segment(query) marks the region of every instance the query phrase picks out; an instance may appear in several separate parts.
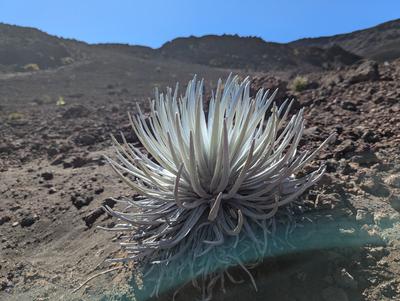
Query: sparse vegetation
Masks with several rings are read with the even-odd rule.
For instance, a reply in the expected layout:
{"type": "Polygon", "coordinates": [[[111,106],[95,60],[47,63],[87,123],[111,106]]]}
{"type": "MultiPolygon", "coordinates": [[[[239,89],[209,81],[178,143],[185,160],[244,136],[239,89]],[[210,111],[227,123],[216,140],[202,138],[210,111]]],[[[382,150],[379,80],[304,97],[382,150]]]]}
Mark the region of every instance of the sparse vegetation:
{"type": "Polygon", "coordinates": [[[57,101],[56,104],[58,106],[64,106],[66,103],[64,99],[64,97],[60,96],[59,96],[57,101]]]}
{"type": "Polygon", "coordinates": [[[15,121],[20,120],[24,118],[24,114],[19,112],[13,112],[8,115],[8,120],[11,121],[15,121]]]}
{"type": "Polygon", "coordinates": [[[301,92],[305,90],[307,88],[308,84],[308,78],[304,76],[296,76],[293,80],[290,86],[293,91],[297,92],[301,92]]]}
{"type": "Polygon", "coordinates": [[[38,64],[34,63],[29,63],[31,64],[25,64],[27,65],[23,66],[23,69],[26,71],[38,71],[40,70],[40,66],[39,68],[38,64]]]}
{"type": "Polygon", "coordinates": [[[61,59],[61,63],[64,65],[68,65],[73,63],[74,61],[74,59],[70,57],[64,57],[62,58],[61,59]]]}

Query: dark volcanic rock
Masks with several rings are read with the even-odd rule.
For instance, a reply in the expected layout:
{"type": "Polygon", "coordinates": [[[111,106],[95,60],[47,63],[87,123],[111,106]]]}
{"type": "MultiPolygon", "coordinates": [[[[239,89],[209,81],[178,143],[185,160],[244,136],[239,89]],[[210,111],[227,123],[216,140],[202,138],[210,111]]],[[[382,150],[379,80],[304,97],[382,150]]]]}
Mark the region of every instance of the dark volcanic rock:
{"type": "Polygon", "coordinates": [[[114,136],[119,143],[123,143],[123,137],[124,137],[127,142],[130,143],[135,143],[139,141],[139,140],[130,124],[126,124],[121,127],[116,132],[114,136]]]}
{"type": "Polygon", "coordinates": [[[87,158],[79,156],[75,156],[64,160],[62,161],[64,169],[65,168],[78,168],[82,167],[87,164],[93,161],[89,158],[87,158]]]}
{"type": "Polygon", "coordinates": [[[0,146],[0,154],[3,153],[10,153],[12,151],[12,147],[11,147],[8,145],[4,143],[1,143],[0,146]]]}
{"type": "Polygon", "coordinates": [[[375,177],[366,177],[360,185],[360,188],[366,192],[372,195],[379,197],[387,197],[391,194],[390,193],[389,189],[385,186],[379,178],[375,177]]]}
{"type": "Polygon", "coordinates": [[[373,61],[368,60],[359,65],[357,69],[349,71],[347,75],[347,82],[351,84],[353,84],[366,81],[374,81],[379,79],[379,72],[377,63],[373,61]]]}
{"type": "Polygon", "coordinates": [[[0,216],[0,225],[2,225],[10,221],[11,220],[10,216],[6,215],[2,215],[4,216],[0,216]]]}
{"type": "Polygon", "coordinates": [[[66,119],[77,118],[85,117],[89,115],[90,114],[90,110],[86,107],[82,105],[76,105],[67,109],[62,115],[62,117],[66,119]]]}
{"type": "MultiPolygon", "coordinates": [[[[83,218],[84,221],[88,228],[92,227],[92,226],[98,218],[106,212],[102,207],[101,207],[92,211],[84,217],[83,218]]],[[[111,208],[113,208],[116,202],[111,198],[106,198],[102,203],[103,206],[107,206],[111,208]]]]}
{"type": "Polygon", "coordinates": [[[350,160],[361,165],[367,166],[379,163],[379,160],[376,155],[374,151],[367,145],[365,145],[361,150],[356,152],[354,156],[350,160]]]}
{"type": "Polygon", "coordinates": [[[79,145],[86,146],[95,144],[97,140],[97,136],[96,138],[94,135],[86,133],[80,133],[74,140],[75,143],[79,145]]]}
{"type": "Polygon", "coordinates": [[[54,174],[51,172],[45,172],[41,174],[41,176],[44,180],[48,181],[53,179],[54,178],[54,174]]]}
{"type": "Polygon", "coordinates": [[[81,209],[84,206],[88,206],[93,200],[93,196],[81,196],[80,194],[76,194],[71,196],[71,201],[73,204],[77,209],[81,209]]]}
{"type": "Polygon", "coordinates": [[[356,104],[354,102],[348,101],[344,101],[341,103],[341,107],[346,110],[350,111],[354,111],[353,112],[358,110],[356,104]]]}
{"type": "Polygon", "coordinates": [[[32,216],[25,216],[27,217],[23,217],[23,218],[20,222],[21,227],[29,227],[33,225],[36,221],[36,218],[32,216]]]}
{"type": "Polygon", "coordinates": [[[354,142],[349,139],[348,139],[344,141],[336,148],[335,154],[335,158],[338,159],[345,157],[348,157],[352,155],[356,149],[354,142]]]}
{"type": "Polygon", "coordinates": [[[116,203],[117,202],[113,199],[111,198],[107,198],[103,200],[102,204],[103,206],[107,206],[111,208],[113,208],[116,203]]]}
{"type": "Polygon", "coordinates": [[[92,211],[84,217],[83,218],[83,219],[85,223],[88,228],[92,227],[92,226],[97,219],[103,214],[105,213],[104,209],[102,208],[98,208],[92,211]]]}

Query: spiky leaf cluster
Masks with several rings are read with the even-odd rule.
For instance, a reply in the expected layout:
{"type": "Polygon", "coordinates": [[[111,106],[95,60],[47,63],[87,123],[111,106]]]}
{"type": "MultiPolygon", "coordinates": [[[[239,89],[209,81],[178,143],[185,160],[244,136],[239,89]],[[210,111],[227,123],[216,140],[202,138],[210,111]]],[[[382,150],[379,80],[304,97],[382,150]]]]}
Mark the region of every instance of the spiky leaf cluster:
{"type": "Polygon", "coordinates": [[[178,85],[174,91],[169,88],[165,94],[156,92],[155,99],[151,101],[149,115],[145,116],[138,106],[138,115],[130,117],[132,127],[144,148],[145,152],[129,143],[122,137],[124,143],[115,142],[116,159],[107,158],[115,172],[141,197],[126,201],[128,206],[122,213],[105,208],[122,222],[114,229],[128,231],[127,239],[122,245],[127,255],[122,260],[134,260],[157,265],[181,261],[180,270],[187,268],[196,276],[213,272],[215,262],[243,265],[241,258],[228,254],[244,240],[250,241],[243,252],[251,251],[263,256],[268,249],[267,236],[271,235],[276,215],[290,205],[300,195],[320,178],[324,171],[324,166],[301,177],[295,177],[296,173],[302,169],[328,141],[323,142],[314,152],[299,152],[298,147],[304,128],[303,110],[288,118],[292,103],[286,101],[278,107],[273,101],[276,93],[259,90],[254,98],[250,97],[250,82],[247,78],[240,82],[238,76],[230,76],[224,84],[219,80],[216,92],[212,96],[206,113],[203,107],[203,81],[191,80],[183,96],[178,95],[178,85]]]}

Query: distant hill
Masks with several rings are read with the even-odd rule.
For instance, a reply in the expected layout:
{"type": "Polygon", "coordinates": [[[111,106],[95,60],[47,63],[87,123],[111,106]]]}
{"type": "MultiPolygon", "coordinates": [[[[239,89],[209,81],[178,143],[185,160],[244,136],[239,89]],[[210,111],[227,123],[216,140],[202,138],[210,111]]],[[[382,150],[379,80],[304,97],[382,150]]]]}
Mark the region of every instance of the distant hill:
{"type": "Polygon", "coordinates": [[[213,68],[234,69],[263,72],[272,71],[289,71],[304,72],[333,69],[354,64],[364,57],[379,60],[386,60],[400,57],[400,20],[395,20],[368,29],[335,36],[310,39],[303,39],[286,44],[267,42],[260,38],[254,37],[240,37],[236,35],[208,35],[200,37],[194,37],[178,38],[166,43],[158,49],[153,49],[149,47],[110,43],[92,45],[74,40],[56,37],[34,28],[16,26],[0,23],[0,71],[5,72],[32,71],[58,67],[81,61],[101,61],[100,57],[113,56],[126,60],[130,58],[171,62],[175,64],[184,63],[205,65],[213,68]]]}
{"type": "Polygon", "coordinates": [[[400,19],[396,19],[367,29],[355,31],[350,33],[318,38],[308,38],[302,39],[289,43],[289,45],[296,47],[300,46],[307,47],[313,46],[325,48],[331,47],[334,45],[338,45],[346,50],[361,56],[379,61],[390,60],[395,59],[400,57],[400,19]]]}
{"type": "Polygon", "coordinates": [[[361,58],[336,46],[326,49],[315,47],[295,47],[285,44],[266,42],[260,38],[252,37],[240,37],[236,35],[222,35],[222,36],[210,35],[201,37],[179,38],[165,44],[158,50],[163,57],[223,68],[228,68],[247,69],[259,71],[281,70],[292,69],[310,70],[315,69],[328,69],[334,67],[351,64],[361,58]]]}
{"type": "Polygon", "coordinates": [[[78,44],[81,48],[84,43],[65,39],[49,35],[35,28],[23,27],[0,23],[0,64],[3,68],[0,69],[12,71],[24,71],[24,69],[46,69],[56,67],[70,63],[76,59],[80,59],[80,52],[76,46],[78,44]]]}

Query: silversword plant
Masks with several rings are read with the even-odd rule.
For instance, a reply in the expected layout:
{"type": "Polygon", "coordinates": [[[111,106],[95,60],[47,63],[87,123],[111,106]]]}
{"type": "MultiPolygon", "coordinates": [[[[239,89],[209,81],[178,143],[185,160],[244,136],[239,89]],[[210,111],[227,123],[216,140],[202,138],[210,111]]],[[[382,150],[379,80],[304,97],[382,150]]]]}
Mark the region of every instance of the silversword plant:
{"type": "Polygon", "coordinates": [[[328,143],[329,137],[313,152],[299,152],[298,147],[304,128],[303,109],[293,116],[288,117],[292,103],[287,101],[278,107],[273,101],[276,91],[270,95],[268,91],[259,90],[254,98],[250,98],[250,82],[247,78],[241,82],[237,76],[229,76],[225,83],[220,80],[210,100],[207,114],[203,107],[203,81],[197,81],[196,77],[189,82],[184,96],[178,95],[178,84],[174,91],[169,88],[165,94],[156,92],[155,99],[151,101],[148,117],[137,107],[138,114],[130,117],[131,124],[145,151],[129,143],[122,137],[123,143],[119,143],[113,137],[116,159],[107,158],[113,169],[140,197],[125,200],[127,207],[121,211],[115,211],[106,206],[107,211],[121,221],[113,230],[126,231],[125,241],[121,243],[126,255],[121,261],[133,260],[149,268],[149,272],[155,270],[158,278],[152,293],[157,294],[165,281],[183,275],[197,285],[197,279],[202,279],[204,294],[209,297],[213,286],[220,280],[222,288],[225,277],[235,281],[229,271],[229,266],[240,266],[253,279],[247,268],[246,258],[260,259],[268,253],[278,219],[290,220],[293,204],[300,195],[320,178],[325,170],[323,166],[308,174],[299,177],[295,175],[328,143]]]}

